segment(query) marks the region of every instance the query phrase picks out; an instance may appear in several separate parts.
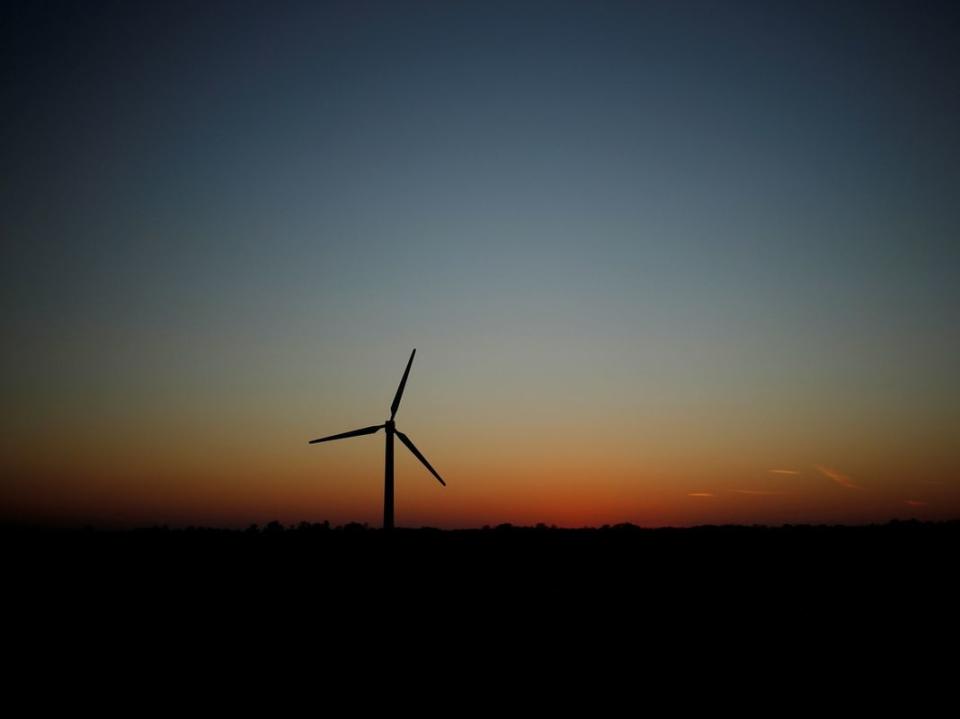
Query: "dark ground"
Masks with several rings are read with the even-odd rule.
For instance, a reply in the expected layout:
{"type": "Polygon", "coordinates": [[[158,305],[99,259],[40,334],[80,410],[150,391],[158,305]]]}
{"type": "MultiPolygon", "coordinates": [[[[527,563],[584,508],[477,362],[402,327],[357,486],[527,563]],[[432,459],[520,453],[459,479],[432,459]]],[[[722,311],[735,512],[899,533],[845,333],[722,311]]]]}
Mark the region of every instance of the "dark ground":
{"type": "Polygon", "coordinates": [[[806,589],[827,583],[835,588],[931,591],[952,586],[960,543],[960,521],[932,523],[899,521],[869,526],[707,526],[684,529],[645,529],[629,525],[589,529],[501,527],[472,530],[399,529],[390,534],[356,525],[331,528],[326,523],[284,528],[277,523],[246,530],[152,528],[126,531],[5,528],[0,535],[9,575],[68,591],[92,592],[145,584],[173,587],[186,583],[197,589],[241,588],[268,594],[292,586],[323,592],[339,586],[395,589],[414,582],[423,587],[472,587],[480,591],[533,591],[553,588],[563,593],[629,591],[656,592],[667,586],[707,589],[716,592],[795,586],[806,589]]]}
{"type": "Polygon", "coordinates": [[[6,617],[9,634],[27,637],[20,650],[44,662],[54,655],[74,663],[107,650],[115,664],[145,657],[177,657],[171,668],[188,662],[202,671],[207,653],[252,667],[287,661],[306,671],[316,662],[335,660],[362,673],[371,661],[432,675],[456,673],[459,664],[448,657],[484,657],[490,673],[505,660],[515,674],[546,663],[587,668],[597,662],[627,668],[653,662],[665,670],[737,673],[741,656],[749,656],[750,672],[779,673],[776,656],[804,666],[811,655],[809,681],[840,677],[867,662],[908,666],[922,656],[926,676],[951,666],[933,657],[952,655],[958,636],[957,552],[960,522],[904,522],[870,526],[707,527],[651,530],[629,526],[576,530],[504,527],[479,530],[395,530],[391,535],[357,526],[336,529],[314,524],[286,530],[277,525],[252,531],[157,528],[129,531],[2,529],[6,617]]]}
{"type": "Polygon", "coordinates": [[[952,696],[958,610],[956,583],[959,523],[898,522],[867,527],[709,527],[649,530],[626,526],[598,529],[500,528],[466,531],[331,529],[318,525],[253,531],[147,529],[126,531],[4,529],[0,534],[4,570],[5,648],[14,669],[6,684],[35,702],[108,703],[132,691],[138,707],[196,708],[195,691],[221,697],[309,695],[329,712],[369,706],[391,697],[407,711],[443,702],[442,712],[493,711],[544,696],[568,711],[639,711],[638,691],[657,706],[744,708],[864,708],[864,700],[915,712],[949,705],[936,696],[952,696]]]}

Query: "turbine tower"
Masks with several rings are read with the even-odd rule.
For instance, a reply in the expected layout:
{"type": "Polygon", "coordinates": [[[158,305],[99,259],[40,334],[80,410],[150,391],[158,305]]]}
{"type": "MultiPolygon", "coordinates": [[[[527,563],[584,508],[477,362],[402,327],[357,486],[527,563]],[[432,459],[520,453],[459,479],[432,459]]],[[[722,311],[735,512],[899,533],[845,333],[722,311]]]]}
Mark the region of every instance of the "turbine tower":
{"type": "Polygon", "coordinates": [[[390,419],[383,424],[363,428],[312,440],[308,444],[313,444],[375,433],[381,429],[386,429],[384,511],[383,527],[386,531],[394,528],[394,434],[434,476],[445,487],[445,482],[413,443],[408,436],[396,429],[396,425],[394,419],[398,409],[416,350],[414,349],[410,356],[395,396],[390,408],[391,412],[390,419]]]}

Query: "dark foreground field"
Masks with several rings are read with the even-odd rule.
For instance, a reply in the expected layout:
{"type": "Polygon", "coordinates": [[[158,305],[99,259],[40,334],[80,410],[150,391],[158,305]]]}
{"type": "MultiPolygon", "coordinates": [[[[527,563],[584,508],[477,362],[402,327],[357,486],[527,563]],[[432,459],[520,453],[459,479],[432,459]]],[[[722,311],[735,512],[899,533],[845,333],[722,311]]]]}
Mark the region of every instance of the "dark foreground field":
{"type": "Polygon", "coordinates": [[[106,635],[138,649],[156,642],[185,646],[199,641],[239,647],[248,637],[294,644],[306,637],[322,648],[338,637],[353,637],[360,652],[366,647],[479,646],[496,642],[574,641],[639,646],[654,639],[680,652],[693,635],[701,642],[787,648],[815,643],[822,654],[844,646],[883,648],[886,642],[905,640],[948,645],[956,635],[958,522],[928,523],[909,521],[870,526],[707,527],[651,530],[628,526],[576,530],[506,527],[477,530],[399,529],[390,534],[357,526],[302,525],[288,530],[275,525],[251,531],[158,528],[128,531],[4,529],[0,534],[3,548],[6,604],[14,626],[95,643],[106,635]]]}
{"type": "Polygon", "coordinates": [[[644,529],[629,524],[588,530],[505,526],[472,530],[400,529],[388,533],[354,524],[332,528],[326,523],[284,528],[277,523],[245,530],[151,528],[125,531],[4,528],[0,534],[8,571],[40,581],[67,582],[90,589],[148,581],[168,584],[189,581],[195,586],[245,584],[260,591],[291,585],[329,588],[342,579],[357,585],[395,587],[416,581],[426,585],[493,587],[508,581],[514,588],[554,585],[575,589],[623,586],[653,590],[654,580],[669,580],[685,585],[713,582],[714,590],[732,585],[755,586],[822,580],[851,585],[861,582],[885,582],[889,588],[933,586],[953,577],[960,537],[960,521],[934,523],[896,521],[879,526],[709,526],[681,529],[644,529]]]}

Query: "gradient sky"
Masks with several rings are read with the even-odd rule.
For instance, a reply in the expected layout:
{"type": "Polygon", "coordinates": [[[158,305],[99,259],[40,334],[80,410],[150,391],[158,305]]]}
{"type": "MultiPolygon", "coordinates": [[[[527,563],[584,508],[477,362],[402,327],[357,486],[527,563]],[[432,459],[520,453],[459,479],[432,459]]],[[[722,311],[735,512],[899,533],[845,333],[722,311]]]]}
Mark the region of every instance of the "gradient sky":
{"type": "Polygon", "coordinates": [[[397,523],[449,527],[542,522],[559,525],[844,522],[960,517],[960,14],[950,2],[485,2],[6,2],[0,12],[0,198],[3,416],[0,443],[0,519],[112,525],[321,521],[381,523],[383,435],[309,447],[307,439],[383,421],[411,348],[418,349],[398,422],[449,482],[444,490],[398,445],[397,523]]]}

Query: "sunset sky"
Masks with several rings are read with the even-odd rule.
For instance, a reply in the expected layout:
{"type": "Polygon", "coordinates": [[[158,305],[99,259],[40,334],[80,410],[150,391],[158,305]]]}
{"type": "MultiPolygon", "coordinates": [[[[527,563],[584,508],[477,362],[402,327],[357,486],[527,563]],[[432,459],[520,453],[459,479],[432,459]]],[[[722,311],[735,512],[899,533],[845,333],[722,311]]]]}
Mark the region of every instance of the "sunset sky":
{"type": "Polygon", "coordinates": [[[960,518],[960,13],[954,2],[232,2],[8,2],[0,12],[0,250],[2,431],[0,435],[0,521],[129,526],[321,521],[381,523],[383,487],[383,433],[309,447],[310,438],[384,422],[411,348],[418,348],[397,422],[449,483],[444,489],[398,444],[396,517],[398,526],[471,527],[497,523],[582,525],[843,522],[960,518]]]}

